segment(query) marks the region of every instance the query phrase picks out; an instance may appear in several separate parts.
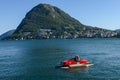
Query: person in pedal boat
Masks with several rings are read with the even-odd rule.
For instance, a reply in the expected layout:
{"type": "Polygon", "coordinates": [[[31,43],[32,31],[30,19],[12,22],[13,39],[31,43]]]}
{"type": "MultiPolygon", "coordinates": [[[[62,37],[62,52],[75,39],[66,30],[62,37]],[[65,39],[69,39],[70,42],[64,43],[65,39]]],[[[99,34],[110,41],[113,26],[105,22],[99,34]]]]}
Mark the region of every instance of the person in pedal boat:
{"type": "Polygon", "coordinates": [[[78,55],[74,57],[74,61],[79,62],[80,61],[80,57],[78,55]]]}

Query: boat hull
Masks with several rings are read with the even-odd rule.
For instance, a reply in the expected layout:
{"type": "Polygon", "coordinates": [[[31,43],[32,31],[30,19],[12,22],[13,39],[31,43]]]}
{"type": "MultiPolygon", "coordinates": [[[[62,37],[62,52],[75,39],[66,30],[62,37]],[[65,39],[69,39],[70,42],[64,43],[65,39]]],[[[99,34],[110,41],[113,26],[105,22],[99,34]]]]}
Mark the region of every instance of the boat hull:
{"type": "Polygon", "coordinates": [[[87,67],[95,65],[93,64],[72,64],[74,65],[65,66],[61,66],[61,68],[66,69],[79,67],[87,67]]]}

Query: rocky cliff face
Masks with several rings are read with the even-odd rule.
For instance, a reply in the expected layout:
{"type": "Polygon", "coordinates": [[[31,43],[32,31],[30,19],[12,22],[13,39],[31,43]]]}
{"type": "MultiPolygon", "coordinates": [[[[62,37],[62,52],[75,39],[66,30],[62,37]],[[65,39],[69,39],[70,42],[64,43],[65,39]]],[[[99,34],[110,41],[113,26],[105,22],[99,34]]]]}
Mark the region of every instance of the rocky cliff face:
{"type": "Polygon", "coordinates": [[[33,39],[50,38],[73,38],[90,37],[111,37],[115,36],[116,33],[115,33],[111,31],[102,29],[89,26],[84,25],[77,20],[73,18],[69,15],[60,9],[54,6],[52,6],[48,4],[40,4],[36,6],[27,13],[25,17],[22,21],[17,28],[15,32],[10,38],[11,39],[33,39]]]}

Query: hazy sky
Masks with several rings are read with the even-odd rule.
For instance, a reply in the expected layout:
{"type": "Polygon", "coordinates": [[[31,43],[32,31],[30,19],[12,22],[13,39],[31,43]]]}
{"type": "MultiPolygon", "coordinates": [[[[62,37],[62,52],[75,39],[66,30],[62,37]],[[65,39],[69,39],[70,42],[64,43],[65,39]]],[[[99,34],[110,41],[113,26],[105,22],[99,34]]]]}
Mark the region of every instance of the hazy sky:
{"type": "Polygon", "coordinates": [[[114,30],[115,29],[119,29],[120,27],[120,0],[0,0],[0,34],[1,34],[7,31],[12,29],[16,29],[17,27],[25,16],[28,11],[29,11],[35,6],[41,3],[52,4],[50,5],[56,6],[72,16],[73,17],[80,21],[82,23],[86,25],[108,29],[114,30]]]}

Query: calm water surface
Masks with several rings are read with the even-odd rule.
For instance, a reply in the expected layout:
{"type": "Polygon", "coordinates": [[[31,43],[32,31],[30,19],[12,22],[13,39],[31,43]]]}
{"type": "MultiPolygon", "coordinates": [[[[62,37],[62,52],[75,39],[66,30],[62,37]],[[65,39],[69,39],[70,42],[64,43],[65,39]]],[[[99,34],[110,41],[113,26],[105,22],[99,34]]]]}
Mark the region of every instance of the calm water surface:
{"type": "Polygon", "coordinates": [[[74,40],[41,40],[21,41],[0,41],[0,80],[120,80],[120,39],[76,39],[74,40]],[[56,69],[55,66],[59,65],[60,62],[64,60],[68,59],[76,55],[80,55],[82,59],[86,59],[90,61],[88,62],[94,63],[94,66],[87,68],[81,68],[66,70],[60,69],[56,69]]]}

